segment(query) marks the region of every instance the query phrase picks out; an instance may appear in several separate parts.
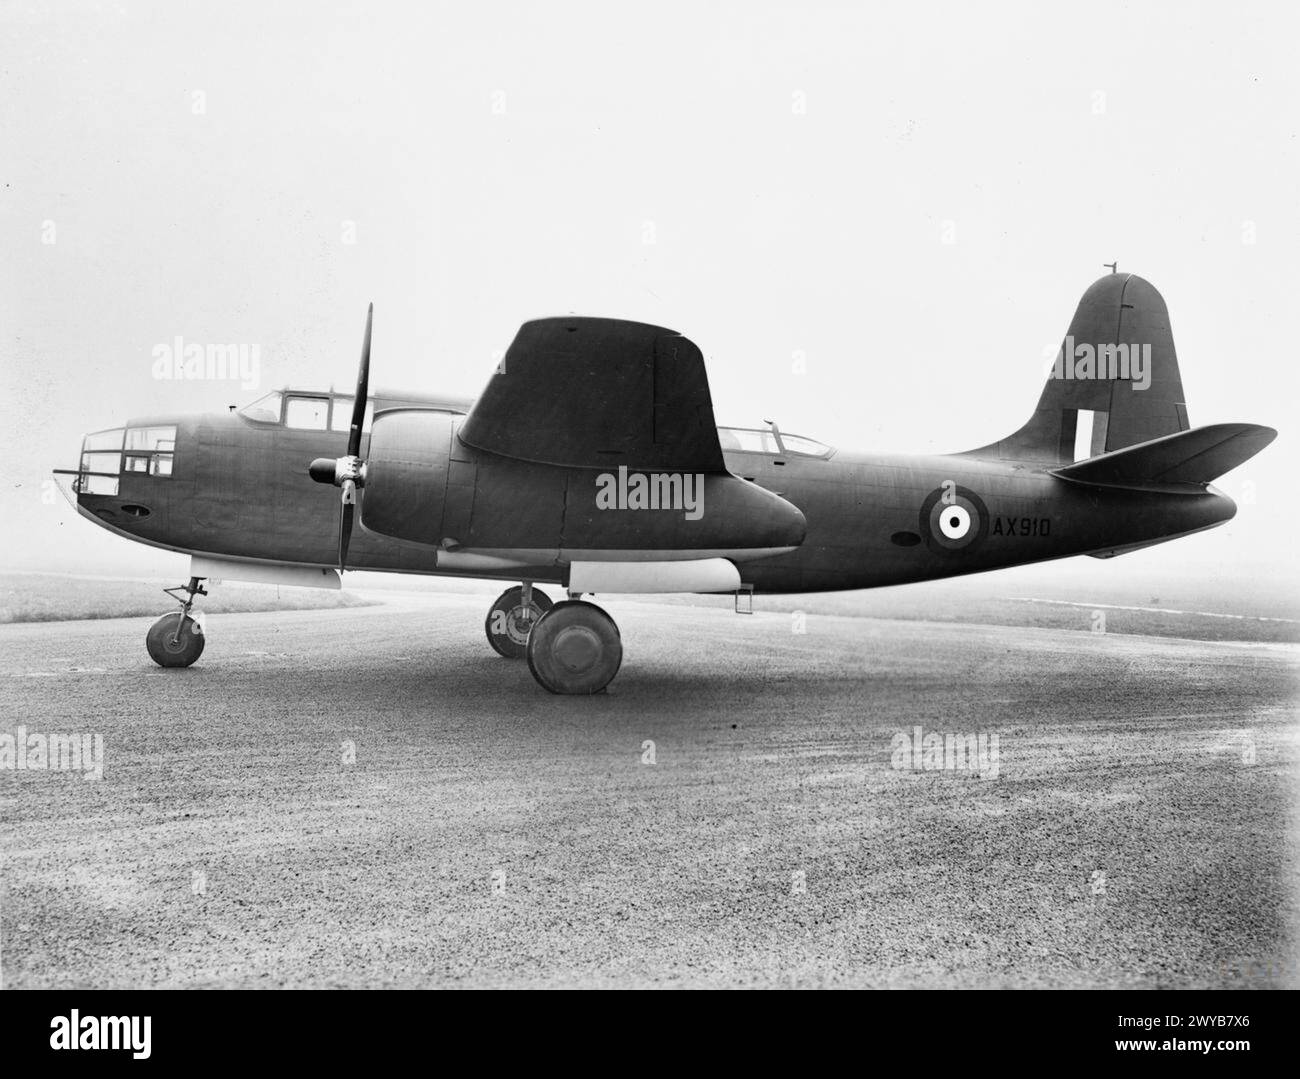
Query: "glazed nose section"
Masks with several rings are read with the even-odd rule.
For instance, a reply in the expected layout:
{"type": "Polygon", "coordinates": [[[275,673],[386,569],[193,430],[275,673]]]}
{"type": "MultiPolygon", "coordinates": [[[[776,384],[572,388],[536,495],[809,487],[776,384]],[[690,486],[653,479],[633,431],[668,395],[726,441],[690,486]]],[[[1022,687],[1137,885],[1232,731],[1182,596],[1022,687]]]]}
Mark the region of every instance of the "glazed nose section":
{"type": "Polygon", "coordinates": [[[56,481],[67,496],[79,502],[88,497],[121,497],[130,499],[153,489],[155,484],[169,482],[174,472],[178,424],[165,418],[133,423],[86,434],[83,439],[77,468],[55,470],[56,481]]]}
{"type": "Polygon", "coordinates": [[[70,483],[72,493],[76,496],[94,495],[115,496],[120,493],[125,428],[113,428],[87,434],[83,438],[77,470],[70,483]]]}

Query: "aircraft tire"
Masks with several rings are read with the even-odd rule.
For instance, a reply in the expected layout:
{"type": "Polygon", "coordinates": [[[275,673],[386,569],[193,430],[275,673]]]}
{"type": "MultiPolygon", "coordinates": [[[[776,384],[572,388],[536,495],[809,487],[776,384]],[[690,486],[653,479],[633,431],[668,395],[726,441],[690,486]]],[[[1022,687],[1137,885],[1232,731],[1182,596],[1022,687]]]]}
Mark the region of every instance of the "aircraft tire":
{"type": "Polygon", "coordinates": [[[492,605],[485,620],[485,633],[492,648],[500,655],[509,659],[521,659],[525,658],[530,630],[553,606],[551,599],[534,585],[532,592],[532,602],[530,608],[525,608],[522,601],[523,587],[517,586],[504,591],[492,605]],[[531,614],[531,626],[525,627],[522,620],[526,610],[531,614]]]}
{"type": "Polygon", "coordinates": [[[178,613],[169,613],[158,619],[149,630],[146,639],[147,650],[154,662],[163,667],[188,667],[196,661],[204,650],[205,638],[195,619],[185,615],[178,634],[178,613]]]}
{"type": "Polygon", "coordinates": [[[588,695],[602,692],[613,679],[621,666],[622,652],[621,636],[612,618],[598,606],[582,601],[565,601],[555,605],[534,625],[527,644],[529,666],[536,680],[547,690],[555,694],[588,695]]]}

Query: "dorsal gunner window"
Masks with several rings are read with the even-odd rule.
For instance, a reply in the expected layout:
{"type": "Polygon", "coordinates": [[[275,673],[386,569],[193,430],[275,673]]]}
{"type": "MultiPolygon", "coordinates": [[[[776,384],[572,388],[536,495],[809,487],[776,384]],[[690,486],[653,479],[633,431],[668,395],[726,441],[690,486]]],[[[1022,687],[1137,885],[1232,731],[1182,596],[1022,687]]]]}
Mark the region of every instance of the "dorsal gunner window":
{"type": "Polygon", "coordinates": [[[770,456],[789,455],[828,458],[833,451],[831,447],[811,439],[796,435],[778,434],[770,429],[751,429],[719,427],[718,432],[720,445],[724,452],[739,452],[762,453],[770,456]]]}

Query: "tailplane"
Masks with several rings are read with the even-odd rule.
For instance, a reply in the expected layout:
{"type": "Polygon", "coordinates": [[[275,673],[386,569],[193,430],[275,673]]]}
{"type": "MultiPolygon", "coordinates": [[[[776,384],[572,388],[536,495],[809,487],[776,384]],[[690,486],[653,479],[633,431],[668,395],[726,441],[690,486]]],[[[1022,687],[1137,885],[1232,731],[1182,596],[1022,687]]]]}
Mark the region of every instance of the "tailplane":
{"type": "Polygon", "coordinates": [[[1274,440],[1276,433],[1273,429],[1251,424],[1236,423],[1212,425],[1162,437],[1149,442],[1111,452],[1053,470],[1052,474],[1064,479],[1085,484],[1152,490],[1181,490],[1191,486],[1203,486],[1246,461],[1274,440]]]}
{"type": "Polygon", "coordinates": [[[1145,280],[1132,274],[1110,274],[1095,282],[1082,297],[1033,415],[1017,432],[995,443],[972,451],[967,455],[1065,465],[1188,430],[1190,425],[1166,306],[1159,292],[1145,280]]]}

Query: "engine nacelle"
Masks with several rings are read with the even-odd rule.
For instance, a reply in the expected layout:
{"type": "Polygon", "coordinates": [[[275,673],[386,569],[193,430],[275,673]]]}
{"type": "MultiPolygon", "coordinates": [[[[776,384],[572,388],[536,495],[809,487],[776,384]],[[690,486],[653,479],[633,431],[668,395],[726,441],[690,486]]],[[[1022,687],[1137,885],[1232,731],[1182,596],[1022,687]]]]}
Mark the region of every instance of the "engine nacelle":
{"type": "Polygon", "coordinates": [[[680,475],[559,466],[506,457],[463,444],[457,433],[462,416],[425,409],[396,409],[376,414],[366,459],[361,511],[362,526],[375,533],[457,552],[463,549],[492,555],[578,561],[630,561],[758,557],[792,550],[803,541],[807,525],[801,511],[774,493],[726,472],[680,475]],[[651,489],[647,506],[630,495],[651,489]]]}
{"type": "MultiPolygon", "coordinates": [[[[447,510],[454,428],[461,417],[450,413],[416,409],[399,409],[380,412],[374,418],[366,460],[365,486],[361,504],[361,523],[368,530],[395,538],[436,545],[449,535],[443,526],[447,510]]],[[[451,491],[453,504],[457,492],[451,491]]]]}

